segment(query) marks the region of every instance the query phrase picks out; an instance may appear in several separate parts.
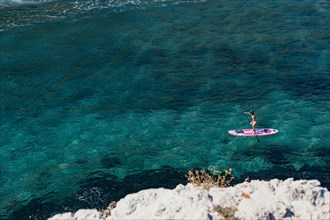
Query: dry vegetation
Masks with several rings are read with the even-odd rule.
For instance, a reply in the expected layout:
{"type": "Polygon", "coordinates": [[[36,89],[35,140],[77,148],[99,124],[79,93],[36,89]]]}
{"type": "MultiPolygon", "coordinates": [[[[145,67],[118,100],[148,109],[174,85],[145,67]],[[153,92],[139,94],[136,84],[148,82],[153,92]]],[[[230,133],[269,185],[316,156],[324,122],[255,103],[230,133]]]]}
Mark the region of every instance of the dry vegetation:
{"type": "Polygon", "coordinates": [[[235,217],[235,213],[238,209],[235,207],[227,207],[225,208],[218,206],[213,209],[220,214],[223,218],[227,220],[227,219],[230,220],[240,220],[239,218],[235,217]]]}
{"type": "Polygon", "coordinates": [[[104,219],[110,216],[111,214],[111,210],[115,208],[117,203],[117,201],[112,201],[108,206],[106,209],[100,211],[101,213],[102,218],[104,218],[104,219]]]}
{"type": "Polygon", "coordinates": [[[224,188],[230,186],[231,181],[235,178],[232,174],[232,170],[230,167],[230,169],[222,171],[214,171],[218,174],[217,175],[213,175],[203,169],[201,170],[190,170],[186,175],[188,182],[192,183],[196,186],[202,186],[207,189],[212,188],[210,187],[216,186],[222,188],[224,188]]]}

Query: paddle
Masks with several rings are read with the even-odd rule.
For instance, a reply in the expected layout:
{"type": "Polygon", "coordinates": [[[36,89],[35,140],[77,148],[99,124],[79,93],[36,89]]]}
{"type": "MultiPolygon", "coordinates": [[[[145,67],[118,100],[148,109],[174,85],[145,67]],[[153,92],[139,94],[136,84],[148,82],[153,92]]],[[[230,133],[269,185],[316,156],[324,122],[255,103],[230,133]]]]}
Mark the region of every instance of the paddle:
{"type": "MultiPolygon", "coordinates": [[[[260,141],[257,135],[257,134],[253,128],[252,129],[254,132],[259,143],[260,143],[260,141]]],[[[250,121],[246,114],[244,112],[244,114],[246,117],[249,123],[250,123],[250,121]]]]}

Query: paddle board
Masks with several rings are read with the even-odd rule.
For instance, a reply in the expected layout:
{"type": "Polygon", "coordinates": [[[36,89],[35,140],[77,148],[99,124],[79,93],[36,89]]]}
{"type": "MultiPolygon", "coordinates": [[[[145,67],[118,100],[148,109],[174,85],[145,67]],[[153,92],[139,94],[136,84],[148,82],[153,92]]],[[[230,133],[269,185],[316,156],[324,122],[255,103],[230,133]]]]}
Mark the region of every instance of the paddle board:
{"type": "Polygon", "coordinates": [[[257,128],[254,133],[253,129],[242,129],[230,130],[227,132],[231,135],[236,136],[263,136],[272,135],[278,133],[278,131],[277,129],[269,128],[257,128]]]}

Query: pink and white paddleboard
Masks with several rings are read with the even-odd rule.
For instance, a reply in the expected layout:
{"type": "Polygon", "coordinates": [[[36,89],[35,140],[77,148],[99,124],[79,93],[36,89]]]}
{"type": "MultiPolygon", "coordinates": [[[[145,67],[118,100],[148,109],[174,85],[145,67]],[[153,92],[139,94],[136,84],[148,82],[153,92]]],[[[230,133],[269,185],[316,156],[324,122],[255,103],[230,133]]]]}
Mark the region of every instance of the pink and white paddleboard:
{"type": "Polygon", "coordinates": [[[253,129],[242,129],[230,130],[227,132],[231,135],[236,136],[263,136],[272,135],[278,133],[278,131],[277,129],[267,128],[257,128],[254,132],[253,129]]]}

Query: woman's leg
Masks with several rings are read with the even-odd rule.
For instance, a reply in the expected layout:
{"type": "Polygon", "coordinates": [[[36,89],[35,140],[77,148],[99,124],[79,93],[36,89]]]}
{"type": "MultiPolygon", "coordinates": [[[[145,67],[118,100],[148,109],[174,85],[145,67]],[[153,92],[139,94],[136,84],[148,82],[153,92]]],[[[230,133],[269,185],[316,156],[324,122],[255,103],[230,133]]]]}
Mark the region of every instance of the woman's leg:
{"type": "Polygon", "coordinates": [[[256,121],[253,121],[251,124],[251,125],[254,131],[255,129],[256,121]]]}

